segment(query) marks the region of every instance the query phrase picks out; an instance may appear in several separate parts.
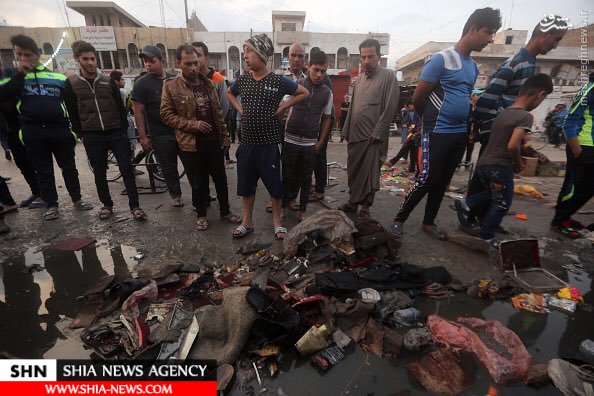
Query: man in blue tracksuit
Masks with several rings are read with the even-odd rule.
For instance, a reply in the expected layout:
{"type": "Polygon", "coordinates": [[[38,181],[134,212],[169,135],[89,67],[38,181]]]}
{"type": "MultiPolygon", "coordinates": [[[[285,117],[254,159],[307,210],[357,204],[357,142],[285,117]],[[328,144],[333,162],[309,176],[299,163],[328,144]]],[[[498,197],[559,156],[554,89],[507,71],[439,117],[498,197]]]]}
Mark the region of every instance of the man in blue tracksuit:
{"type": "MultiPolygon", "coordinates": [[[[590,72],[588,83],[583,86],[573,99],[563,123],[563,128],[567,141],[566,151],[567,159],[565,178],[556,204],[554,217],[551,223],[552,229],[573,239],[582,238],[581,230],[587,227],[572,217],[594,196],[594,129],[593,125],[594,113],[594,72],[590,72]]],[[[591,231],[593,226],[587,226],[591,231]]]]}
{"type": "Polygon", "coordinates": [[[59,73],[52,72],[39,62],[40,52],[35,42],[29,36],[17,35],[11,38],[19,72],[1,87],[0,97],[16,95],[21,99],[17,104],[21,127],[20,138],[33,162],[40,189],[41,197],[47,204],[48,211],[42,216],[47,220],[57,219],[60,215],[58,207],[58,196],[55,181],[52,154],[61,169],[65,184],[76,210],[90,210],[93,206],[81,200],[80,185],[75,160],[76,135],[71,132],[69,119],[63,99],[63,91],[66,77],[59,73]]]}

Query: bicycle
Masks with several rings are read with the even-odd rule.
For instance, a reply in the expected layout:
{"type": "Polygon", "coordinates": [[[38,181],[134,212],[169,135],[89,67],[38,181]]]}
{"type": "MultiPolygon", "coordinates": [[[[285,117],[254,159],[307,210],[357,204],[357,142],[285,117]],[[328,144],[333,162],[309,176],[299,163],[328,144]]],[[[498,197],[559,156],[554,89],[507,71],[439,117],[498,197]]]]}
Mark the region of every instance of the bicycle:
{"type": "MultiPolygon", "coordinates": [[[[536,130],[530,133],[531,137],[529,143],[535,150],[541,150],[551,143],[551,138],[548,132],[549,130],[546,126],[544,129],[536,130]]],[[[566,138],[564,134],[560,133],[559,145],[553,145],[553,147],[563,151],[565,151],[566,138]]]]}
{"type": "MultiPolygon", "coordinates": [[[[162,169],[159,164],[156,154],[152,148],[148,153],[142,148],[141,148],[139,152],[135,155],[131,161],[134,167],[139,164],[140,164],[144,158],[144,165],[153,178],[161,182],[165,182],[165,180],[162,169]]],[[[107,167],[107,181],[112,182],[117,180],[122,176],[120,171],[114,153],[108,150],[107,167]]],[[[182,179],[186,172],[184,168],[179,174],[179,179],[182,179]]],[[[88,161],[88,165],[92,172],[94,171],[89,160],[88,161]]],[[[131,141],[138,140],[138,136],[130,139],[131,141]]]]}

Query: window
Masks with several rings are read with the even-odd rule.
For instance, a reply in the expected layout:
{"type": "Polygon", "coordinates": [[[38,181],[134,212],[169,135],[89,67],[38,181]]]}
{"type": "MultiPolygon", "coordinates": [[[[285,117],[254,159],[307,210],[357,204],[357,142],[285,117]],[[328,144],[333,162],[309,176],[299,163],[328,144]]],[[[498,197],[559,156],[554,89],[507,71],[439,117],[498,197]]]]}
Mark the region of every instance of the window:
{"type": "Polygon", "coordinates": [[[43,54],[48,55],[52,55],[54,51],[53,48],[53,46],[49,43],[44,43],[42,47],[43,49],[43,54]]]}
{"type": "Polygon", "coordinates": [[[281,26],[281,31],[296,31],[296,23],[282,23],[281,26]]]}
{"type": "Polygon", "coordinates": [[[513,36],[506,36],[506,39],[505,44],[507,45],[512,44],[513,36]]]}

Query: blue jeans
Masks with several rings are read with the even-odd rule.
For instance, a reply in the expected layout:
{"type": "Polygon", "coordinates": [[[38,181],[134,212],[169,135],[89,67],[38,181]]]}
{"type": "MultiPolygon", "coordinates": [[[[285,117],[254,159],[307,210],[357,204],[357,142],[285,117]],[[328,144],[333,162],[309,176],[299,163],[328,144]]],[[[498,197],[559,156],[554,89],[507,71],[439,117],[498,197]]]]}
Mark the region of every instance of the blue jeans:
{"type": "Polygon", "coordinates": [[[514,174],[513,167],[509,166],[493,165],[483,165],[478,168],[477,175],[483,189],[466,198],[466,202],[473,213],[485,213],[484,217],[481,223],[480,237],[483,239],[489,239],[493,238],[504,217],[507,213],[512,203],[514,191],[514,174]]]}
{"type": "Polygon", "coordinates": [[[403,126],[402,128],[401,137],[401,143],[403,144],[405,141],[408,135],[408,128],[403,126]]]}

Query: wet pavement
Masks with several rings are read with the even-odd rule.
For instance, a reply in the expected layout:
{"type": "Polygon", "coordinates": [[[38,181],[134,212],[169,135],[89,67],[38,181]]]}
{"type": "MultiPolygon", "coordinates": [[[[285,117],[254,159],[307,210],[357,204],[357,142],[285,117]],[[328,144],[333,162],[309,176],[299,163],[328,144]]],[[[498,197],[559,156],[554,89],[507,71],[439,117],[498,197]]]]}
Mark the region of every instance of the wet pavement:
{"type": "MultiPolygon", "coordinates": [[[[214,263],[221,265],[238,260],[237,250],[250,241],[273,242],[271,218],[264,211],[266,197],[263,191],[257,197],[254,219],[255,235],[244,241],[233,241],[230,236],[232,226],[219,222],[216,203],[210,211],[211,229],[205,233],[194,230],[195,214],[190,207],[172,208],[167,194],[141,195],[141,204],[150,216],[148,222],[138,223],[130,219],[125,198],[119,192],[123,186],[121,182],[109,183],[117,206],[115,216],[107,221],[98,221],[96,210],[80,213],[70,209],[64,187],[59,188],[63,217],[55,222],[43,222],[40,210],[21,209],[17,214],[6,215],[13,232],[0,238],[0,350],[22,358],[88,358],[90,351],[61,335],[56,326],[59,319],[76,315],[74,299],[105,274],[115,274],[122,279],[135,275],[144,268],[157,268],[178,260],[194,264],[214,263]],[[77,252],[55,250],[50,244],[71,237],[89,237],[97,239],[97,243],[77,252]],[[141,260],[133,259],[140,252],[146,257],[141,260]]],[[[347,357],[323,376],[311,366],[308,360],[286,353],[281,361],[281,375],[274,379],[265,379],[265,386],[272,391],[280,388],[288,395],[322,394],[385,395],[408,389],[414,394],[424,394],[425,390],[406,370],[405,365],[420,358],[422,354],[405,352],[397,359],[380,359],[356,345],[347,348],[347,357]]],[[[570,313],[553,311],[545,315],[515,311],[509,301],[489,303],[458,292],[454,298],[447,300],[422,299],[414,305],[425,314],[437,314],[449,320],[464,316],[498,320],[518,334],[533,357],[533,363],[545,363],[551,358],[573,356],[582,340],[594,337],[594,314],[581,311],[570,313]]],[[[548,226],[562,178],[530,178],[524,180],[545,194],[545,200],[516,196],[511,210],[528,215],[528,220],[523,221],[507,216],[503,225],[512,232],[510,237],[539,238],[544,267],[583,292],[586,303],[593,304],[594,250],[588,241],[571,241],[551,232],[548,226]]],[[[503,274],[488,256],[455,243],[435,241],[419,231],[424,203],[420,203],[407,224],[400,255],[403,260],[424,267],[442,265],[463,283],[482,278],[500,279],[503,274]]],[[[371,215],[387,225],[404,198],[386,191],[380,191],[371,215]]],[[[462,356],[462,366],[476,379],[466,394],[484,395],[491,381],[486,371],[470,356],[462,356]]],[[[77,160],[84,197],[99,208],[92,177],[79,144],[77,160]]],[[[346,172],[339,168],[331,170],[331,185],[326,194],[336,206],[346,198],[346,172]]],[[[13,178],[9,186],[17,202],[27,196],[26,186],[12,163],[1,161],[0,175],[13,178]]],[[[451,233],[455,233],[457,222],[451,199],[445,197],[438,221],[451,233]]],[[[346,144],[330,143],[329,160],[346,164],[346,144]]],[[[522,385],[498,386],[499,394],[530,395],[538,392],[522,385]]],[[[228,170],[232,211],[240,213],[242,201],[234,195],[236,172],[228,170]]],[[[461,169],[451,184],[464,187],[469,174],[461,169]]],[[[545,153],[553,160],[561,160],[565,153],[551,149],[545,153]]],[[[182,185],[185,201],[190,202],[189,187],[184,179],[182,185]]],[[[576,216],[585,223],[594,222],[592,213],[576,216]]],[[[558,394],[557,390],[550,385],[539,394],[558,394]]],[[[321,204],[311,203],[308,213],[324,208],[321,204]]],[[[286,223],[290,227],[297,223],[291,213],[286,223]]],[[[279,251],[283,245],[274,241],[271,251],[279,251]]],[[[391,154],[398,149],[397,138],[393,138],[391,154]]],[[[148,180],[139,176],[138,185],[148,184],[148,180]]],[[[242,394],[237,383],[231,393],[242,394]]],[[[594,203],[590,202],[583,210],[592,211],[594,203]]],[[[259,387],[254,380],[255,389],[259,394],[259,387]]],[[[58,185],[63,184],[58,174],[58,185]]]]}

